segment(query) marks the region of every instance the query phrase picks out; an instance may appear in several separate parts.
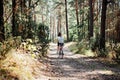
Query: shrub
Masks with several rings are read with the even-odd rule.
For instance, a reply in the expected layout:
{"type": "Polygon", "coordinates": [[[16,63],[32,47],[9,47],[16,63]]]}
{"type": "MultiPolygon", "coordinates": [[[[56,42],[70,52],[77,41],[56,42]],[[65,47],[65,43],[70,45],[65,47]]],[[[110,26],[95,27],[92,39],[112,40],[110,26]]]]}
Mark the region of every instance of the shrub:
{"type": "Polygon", "coordinates": [[[47,50],[49,46],[48,45],[50,40],[49,39],[49,30],[48,26],[47,26],[43,24],[39,24],[38,31],[38,37],[40,44],[41,48],[40,51],[42,52],[42,56],[46,56],[47,50]]]}

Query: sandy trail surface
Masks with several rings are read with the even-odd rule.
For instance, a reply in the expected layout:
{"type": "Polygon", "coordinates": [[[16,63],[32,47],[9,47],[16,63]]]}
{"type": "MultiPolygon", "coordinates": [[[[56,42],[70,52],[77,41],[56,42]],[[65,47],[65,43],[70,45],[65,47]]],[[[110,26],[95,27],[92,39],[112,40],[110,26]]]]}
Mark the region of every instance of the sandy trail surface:
{"type": "MultiPolygon", "coordinates": [[[[57,45],[53,43],[50,44],[50,49],[46,63],[48,67],[44,70],[43,71],[43,75],[39,78],[36,80],[120,80],[120,69],[119,67],[115,68],[117,67],[111,67],[106,65],[102,63],[97,59],[95,58],[91,58],[84,55],[77,54],[73,54],[68,48],[67,46],[64,47],[64,54],[65,54],[63,59],[58,58],[57,50],[56,50],[57,48],[56,47],[57,45]]],[[[68,44],[64,44],[66,45],[68,44]]]]}

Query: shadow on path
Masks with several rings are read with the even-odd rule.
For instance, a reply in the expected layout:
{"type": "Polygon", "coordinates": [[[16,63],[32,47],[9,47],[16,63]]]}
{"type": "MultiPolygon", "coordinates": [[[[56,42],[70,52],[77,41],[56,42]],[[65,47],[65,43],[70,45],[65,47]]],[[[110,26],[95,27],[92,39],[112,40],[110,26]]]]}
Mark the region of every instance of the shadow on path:
{"type": "Polygon", "coordinates": [[[63,59],[58,58],[58,54],[55,52],[57,52],[56,48],[56,44],[51,43],[50,50],[48,56],[48,60],[50,64],[51,69],[52,67],[51,71],[48,71],[51,73],[50,77],[55,77],[56,79],[54,80],[120,80],[120,68],[118,69],[117,69],[114,67],[110,67],[102,63],[95,58],[91,58],[86,56],[77,54],[73,54],[66,46],[64,49],[64,54],[65,54],[63,59]]]}

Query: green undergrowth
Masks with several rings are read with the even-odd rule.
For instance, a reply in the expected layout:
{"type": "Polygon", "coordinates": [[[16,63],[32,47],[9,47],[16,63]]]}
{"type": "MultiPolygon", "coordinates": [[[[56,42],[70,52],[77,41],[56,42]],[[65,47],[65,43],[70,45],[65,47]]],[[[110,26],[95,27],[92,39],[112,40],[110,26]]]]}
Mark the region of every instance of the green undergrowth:
{"type": "Polygon", "coordinates": [[[1,56],[5,56],[6,53],[10,51],[9,50],[12,48],[15,48],[19,46],[21,42],[21,37],[19,36],[17,37],[10,37],[10,38],[5,40],[4,42],[0,42],[0,59],[1,57],[1,56]]]}
{"type": "Polygon", "coordinates": [[[77,54],[79,51],[78,50],[78,46],[76,44],[72,44],[72,46],[69,46],[69,49],[73,52],[77,54]]]}
{"type": "Polygon", "coordinates": [[[80,42],[81,43],[76,43],[71,45],[70,47],[69,45],[69,49],[74,53],[77,54],[81,54],[89,56],[93,56],[91,57],[96,56],[95,53],[90,50],[86,45],[86,43],[80,42]]]}
{"type": "Polygon", "coordinates": [[[115,60],[113,59],[116,58],[116,54],[118,54],[114,51],[110,51],[112,50],[106,49],[109,50],[103,53],[108,55],[106,57],[102,57],[98,55],[101,54],[99,50],[93,51],[92,52],[91,48],[88,48],[90,47],[86,44],[88,43],[80,42],[80,43],[76,43],[69,46],[69,48],[72,52],[76,54],[80,54],[85,55],[92,58],[96,58],[100,60],[99,61],[107,66],[112,67],[116,67],[116,68],[120,67],[119,62],[118,62],[115,60]]]}

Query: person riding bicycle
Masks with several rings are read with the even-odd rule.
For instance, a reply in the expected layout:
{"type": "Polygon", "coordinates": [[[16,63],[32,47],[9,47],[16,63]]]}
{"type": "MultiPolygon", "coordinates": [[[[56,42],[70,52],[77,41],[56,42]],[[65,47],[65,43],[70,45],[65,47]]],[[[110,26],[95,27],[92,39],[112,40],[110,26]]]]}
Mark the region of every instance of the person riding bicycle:
{"type": "Polygon", "coordinates": [[[59,31],[58,36],[57,41],[58,39],[57,48],[57,53],[59,53],[59,58],[61,56],[62,59],[64,54],[63,52],[64,40],[64,39],[59,31]],[[61,52],[60,53],[60,51],[61,51],[61,52]]]}

